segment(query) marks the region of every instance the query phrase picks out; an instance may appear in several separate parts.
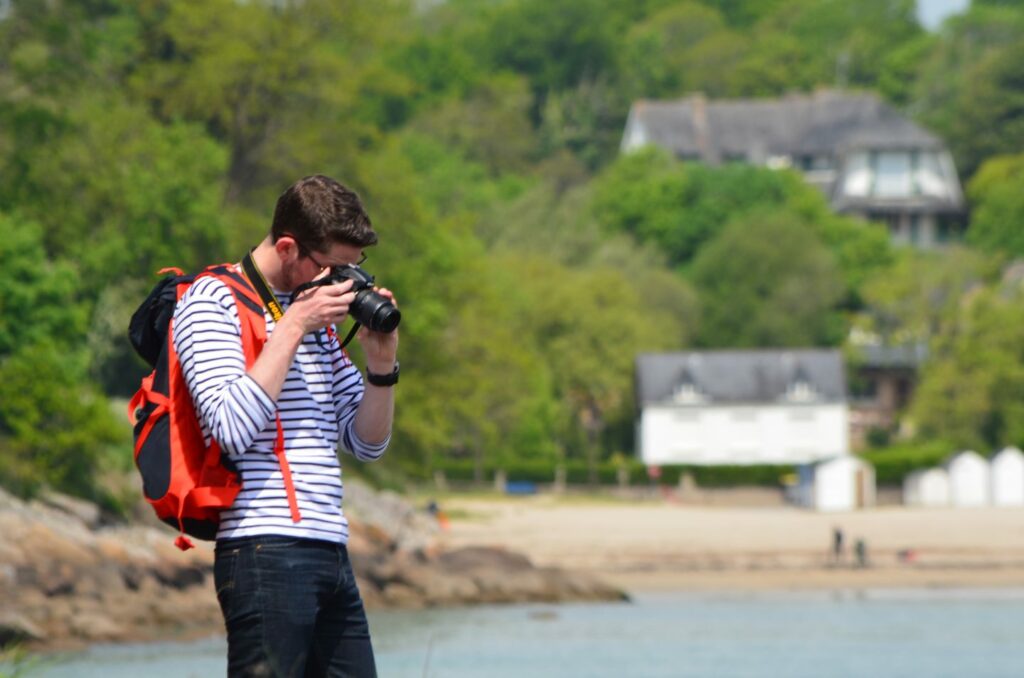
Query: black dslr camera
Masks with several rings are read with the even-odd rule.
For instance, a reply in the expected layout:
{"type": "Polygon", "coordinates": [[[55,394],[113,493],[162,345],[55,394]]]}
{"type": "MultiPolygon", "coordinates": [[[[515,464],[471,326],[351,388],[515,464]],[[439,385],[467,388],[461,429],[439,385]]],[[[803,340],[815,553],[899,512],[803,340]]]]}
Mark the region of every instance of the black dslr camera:
{"type": "Polygon", "coordinates": [[[314,287],[341,283],[348,279],[353,281],[352,291],[357,294],[350,306],[350,313],[355,320],[372,331],[388,333],[392,332],[399,326],[401,314],[391,301],[374,290],[375,278],[355,264],[332,266],[327,276],[299,286],[292,294],[293,302],[301,292],[314,287]]]}

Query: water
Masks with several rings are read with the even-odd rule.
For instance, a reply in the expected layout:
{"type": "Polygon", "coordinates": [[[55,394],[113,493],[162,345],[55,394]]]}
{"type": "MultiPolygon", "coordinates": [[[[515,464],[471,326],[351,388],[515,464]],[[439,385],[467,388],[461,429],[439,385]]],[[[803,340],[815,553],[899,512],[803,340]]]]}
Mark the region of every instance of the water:
{"type": "MultiPolygon", "coordinates": [[[[440,678],[579,676],[593,677],[760,676],[895,676],[1024,676],[1024,589],[987,591],[895,591],[729,594],[663,594],[639,596],[633,603],[499,606],[425,611],[381,611],[370,615],[381,678],[430,676],[440,678]]],[[[53,678],[204,677],[225,675],[225,644],[221,638],[186,644],[99,646],[85,653],[50,661],[26,675],[53,678]]]]}

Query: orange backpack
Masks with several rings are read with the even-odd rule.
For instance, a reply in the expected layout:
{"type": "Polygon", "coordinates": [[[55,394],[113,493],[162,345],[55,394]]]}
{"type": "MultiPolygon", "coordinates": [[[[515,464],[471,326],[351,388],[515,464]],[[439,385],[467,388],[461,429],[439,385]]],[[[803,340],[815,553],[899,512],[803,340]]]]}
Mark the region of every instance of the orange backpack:
{"type": "MultiPolygon", "coordinates": [[[[153,368],[129,404],[129,417],[134,423],[134,459],[142,477],[144,495],[160,519],[179,530],[175,545],[184,551],[195,546],[186,535],[205,540],[215,540],[221,511],[231,506],[241,487],[236,469],[214,440],[207,447],[172,339],[173,314],[176,304],[195,280],[209,276],[216,277],[228,287],[236,301],[241,329],[241,341],[247,369],[251,368],[267,340],[263,306],[248,280],[227,264],[209,267],[197,275],[186,275],[179,269],[162,269],[160,273],[175,273],[162,279],[132,316],[128,335],[135,349],[153,368]]],[[[290,471],[284,452],[283,427],[278,413],[275,453],[281,466],[293,522],[298,522],[300,518],[290,471]]]]}

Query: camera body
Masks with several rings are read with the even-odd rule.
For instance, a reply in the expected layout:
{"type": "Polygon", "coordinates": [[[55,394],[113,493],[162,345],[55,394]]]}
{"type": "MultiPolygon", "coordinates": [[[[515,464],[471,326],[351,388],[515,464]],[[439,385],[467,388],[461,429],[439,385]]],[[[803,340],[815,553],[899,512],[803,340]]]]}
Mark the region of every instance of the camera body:
{"type": "Polygon", "coordinates": [[[293,292],[293,298],[303,291],[312,287],[341,283],[350,279],[353,283],[351,291],[357,293],[350,307],[350,315],[358,322],[373,331],[387,333],[393,332],[399,325],[401,318],[401,313],[390,300],[374,290],[375,277],[354,264],[332,266],[327,276],[301,286],[293,292]]]}

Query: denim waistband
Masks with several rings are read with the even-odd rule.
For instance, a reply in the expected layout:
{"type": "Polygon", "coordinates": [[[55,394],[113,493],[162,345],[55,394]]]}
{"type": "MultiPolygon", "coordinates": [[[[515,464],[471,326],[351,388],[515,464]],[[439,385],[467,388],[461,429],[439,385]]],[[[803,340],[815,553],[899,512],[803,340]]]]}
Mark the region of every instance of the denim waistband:
{"type": "Polygon", "coordinates": [[[293,543],[295,548],[340,551],[347,551],[346,545],[342,543],[316,539],[278,535],[256,535],[252,536],[216,540],[215,550],[232,549],[263,544],[267,545],[293,543]]]}

